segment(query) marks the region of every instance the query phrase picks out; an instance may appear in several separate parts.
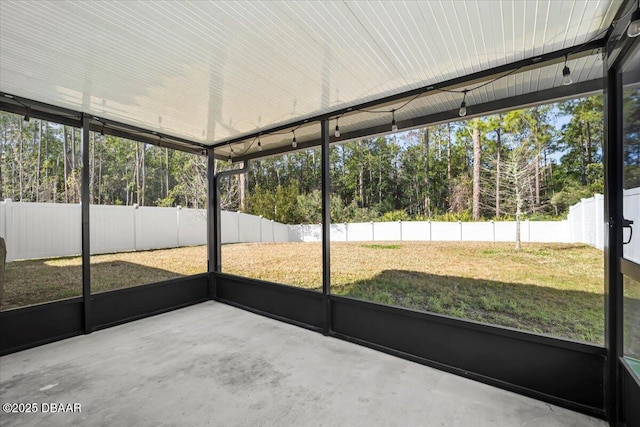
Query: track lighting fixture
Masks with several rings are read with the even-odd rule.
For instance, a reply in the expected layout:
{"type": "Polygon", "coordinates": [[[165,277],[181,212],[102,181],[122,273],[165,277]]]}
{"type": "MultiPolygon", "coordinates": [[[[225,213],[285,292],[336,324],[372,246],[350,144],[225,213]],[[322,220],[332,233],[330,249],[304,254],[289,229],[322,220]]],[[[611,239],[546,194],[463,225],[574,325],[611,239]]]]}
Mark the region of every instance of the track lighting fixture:
{"type": "Polygon", "coordinates": [[[29,122],[30,120],[30,109],[31,108],[27,107],[26,108],[25,114],[23,119],[25,122],[29,122]]]}
{"type": "Polygon", "coordinates": [[[228,163],[229,165],[232,164],[232,155],[234,152],[233,153],[233,148],[230,144],[229,146],[230,152],[228,158],[228,163]]]}
{"type": "Polygon", "coordinates": [[[293,135],[292,144],[291,144],[293,148],[296,148],[297,146],[297,142],[295,134],[295,130],[292,130],[293,135]]]}
{"type": "Polygon", "coordinates": [[[640,0],[639,0],[638,5],[635,11],[631,14],[630,23],[627,32],[628,37],[633,38],[640,36],[640,0]]]}
{"type": "Polygon", "coordinates": [[[463,92],[463,99],[459,109],[459,116],[462,117],[466,116],[467,112],[466,103],[466,95],[468,91],[466,88],[463,92]]]}
{"type": "Polygon", "coordinates": [[[261,151],[262,151],[263,148],[261,142],[259,138],[258,141],[258,145],[257,143],[259,153],[261,151]]]}
{"type": "Polygon", "coordinates": [[[336,138],[339,138],[341,134],[340,131],[338,123],[339,118],[336,118],[336,125],[334,134],[336,138]]]}
{"type": "Polygon", "coordinates": [[[395,110],[392,110],[392,117],[391,128],[392,132],[396,132],[398,131],[398,127],[395,118],[395,110]]]}
{"type": "Polygon", "coordinates": [[[569,67],[567,66],[568,56],[565,56],[565,64],[563,69],[562,72],[563,77],[562,78],[562,84],[565,85],[569,85],[573,83],[573,81],[571,77],[571,72],[569,67]]]}

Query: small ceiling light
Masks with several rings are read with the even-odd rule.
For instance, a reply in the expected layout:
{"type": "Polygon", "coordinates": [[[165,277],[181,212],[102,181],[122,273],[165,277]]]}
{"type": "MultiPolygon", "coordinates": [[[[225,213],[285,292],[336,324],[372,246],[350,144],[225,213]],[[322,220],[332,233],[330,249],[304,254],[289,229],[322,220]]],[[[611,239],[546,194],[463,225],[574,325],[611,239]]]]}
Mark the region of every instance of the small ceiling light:
{"type": "Polygon", "coordinates": [[[232,164],[232,154],[234,153],[233,151],[233,147],[230,145],[229,144],[230,152],[228,158],[228,163],[229,165],[232,164]]]}
{"type": "Polygon", "coordinates": [[[395,118],[395,110],[392,110],[392,119],[391,128],[392,132],[396,132],[398,131],[398,127],[395,118]]]}
{"type": "Polygon", "coordinates": [[[100,135],[103,136],[105,135],[104,131],[105,125],[104,121],[102,124],[101,132],[100,130],[100,135]]]}
{"type": "Polygon", "coordinates": [[[232,159],[231,154],[229,154],[228,159],[227,161],[230,166],[232,163],[232,159]]]}
{"type": "Polygon", "coordinates": [[[29,122],[30,120],[30,108],[28,107],[27,106],[23,120],[26,122],[29,122]]]}
{"type": "Polygon", "coordinates": [[[640,2],[639,0],[638,8],[632,13],[629,26],[627,32],[628,37],[633,38],[640,36],[640,2]]]}
{"type": "Polygon", "coordinates": [[[295,130],[292,130],[293,135],[292,144],[291,144],[293,148],[296,148],[297,146],[297,142],[295,134],[295,130]]]}
{"type": "Polygon", "coordinates": [[[262,151],[263,148],[261,142],[259,138],[258,143],[258,151],[262,151]]]}
{"type": "Polygon", "coordinates": [[[562,76],[563,74],[562,80],[562,84],[565,85],[569,85],[573,83],[573,81],[571,77],[571,73],[570,69],[567,65],[568,56],[565,56],[565,65],[562,71],[562,76]]]}
{"type": "Polygon", "coordinates": [[[336,138],[339,138],[341,135],[338,123],[339,118],[336,118],[336,125],[334,134],[336,138]]]}
{"type": "Polygon", "coordinates": [[[462,117],[466,116],[467,112],[466,104],[465,99],[466,101],[466,95],[468,91],[466,88],[463,92],[463,99],[459,109],[459,116],[462,117]]]}

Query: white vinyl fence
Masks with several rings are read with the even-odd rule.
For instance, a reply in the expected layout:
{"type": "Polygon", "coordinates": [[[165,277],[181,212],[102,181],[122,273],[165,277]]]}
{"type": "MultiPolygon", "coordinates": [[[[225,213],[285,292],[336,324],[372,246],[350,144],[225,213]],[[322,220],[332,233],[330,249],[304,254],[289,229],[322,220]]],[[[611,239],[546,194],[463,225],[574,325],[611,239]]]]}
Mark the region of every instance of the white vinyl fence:
{"type": "MultiPolygon", "coordinates": [[[[115,206],[91,205],[90,210],[91,225],[90,234],[91,254],[95,254],[196,245],[206,243],[206,212],[190,209],[150,207],[115,206]]],[[[57,257],[79,255],[81,251],[81,208],[79,204],[32,203],[13,202],[10,200],[0,203],[0,237],[5,237],[7,249],[7,260],[57,257]]]]}
{"type": "MultiPolygon", "coordinates": [[[[207,236],[206,212],[201,210],[175,208],[91,205],[90,210],[91,232],[90,238],[92,254],[167,248],[206,244],[207,236]]],[[[81,210],[79,204],[25,203],[7,200],[0,203],[0,237],[5,237],[7,248],[7,260],[42,258],[79,255],[81,251],[81,210]]],[[[394,222],[340,223],[331,225],[331,241],[470,241],[515,242],[516,225],[514,221],[463,222],[399,221],[394,222]]],[[[597,195],[571,207],[566,221],[522,221],[521,226],[521,241],[526,242],[582,242],[602,249],[604,240],[603,196],[597,195]]],[[[287,225],[244,213],[222,211],[222,243],[257,242],[312,242],[321,240],[321,225],[287,225]]],[[[635,220],[636,235],[630,244],[623,247],[626,258],[640,260],[640,187],[624,192],[625,218],[635,220]]]]}
{"type": "MultiPolygon", "coordinates": [[[[206,211],[182,208],[90,205],[90,238],[91,254],[97,254],[201,245],[207,243],[207,230],[206,211]]],[[[0,236],[5,238],[7,249],[7,262],[19,259],[46,258],[81,255],[81,208],[80,204],[32,203],[14,202],[7,200],[0,203],[0,236]]],[[[222,243],[251,242],[284,242],[301,240],[292,234],[290,226],[248,214],[222,211],[222,243]]]]}
{"type": "Polygon", "coordinates": [[[585,243],[600,249],[604,249],[604,199],[602,195],[596,194],[594,197],[583,199],[578,203],[570,207],[568,218],[570,226],[570,242],[580,242],[585,243]]]}
{"type": "MultiPolygon", "coordinates": [[[[604,232],[606,225],[604,215],[604,199],[602,195],[595,195],[594,197],[586,199],[582,199],[581,202],[571,207],[568,216],[568,221],[570,225],[570,230],[571,242],[582,242],[600,249],[604,249],[604,232]]],[[[623,253],[625,257],[634,261],[640,263],[640,187],[623,191],[623,198],[624,218],[634,221],[633,227],[635,231],[634,235],[630,242],[623,246],[623,253]]],[[[628,228],[623,231],[623,236],[625,241],[629,239],[630,231],[628,228]]]]}
{"type": "MultiPolygon", "coordinates": [[[[446,222],[424,221],[400,221],[396,222],[376,222],[331,224],[331,241],[478,241],[501,242],[515,241],[516,231],[516,221],[484,222],[446,222]]],[[[527,221],[521,221],[521,242],[570,242],[568,221],[527,221]]],[[[310,242],[321,240],[321,225],[295,225],[290,227],[301,241],[310,242]]]]}
{"type": "MultiPolygon", "coordinates": [[[[631,240],[628,244],[623,245],[623,253],[624,257],[637,263],[640,263],[640,187],[635,188],[623,191],[623,214],[625,219],[634,221],[633,228],[635,231],[631,240]]],[[[630,236],[630,230],[626,228],[623,232],[623,237],[626,242],[630,236]]]]}

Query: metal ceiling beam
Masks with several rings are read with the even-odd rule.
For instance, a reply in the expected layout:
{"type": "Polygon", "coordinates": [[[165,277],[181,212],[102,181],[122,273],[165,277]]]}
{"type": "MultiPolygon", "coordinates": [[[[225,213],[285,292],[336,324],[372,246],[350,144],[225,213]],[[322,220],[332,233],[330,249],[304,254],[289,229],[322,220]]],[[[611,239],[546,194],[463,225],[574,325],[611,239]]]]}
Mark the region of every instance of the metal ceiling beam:
{"type": "MultiPolygon", "coordinates": [[[[89,129],[94,132],[104,132],[104,134],[116,136],[152,145],[174,149],[194,154],[206,155],[206,150],[208,146],[188,140],[126,124],[98,117],[93,115],[89,115],[89,129]]],[[[82,128],[82,119],[83,113],[76,111],[32,100],[3,92],[0,92],[0,110],[15,114],[24,115],[28,114],[30,118],[35,118],[78,128],[82,128]]]]}
{"type": "Polygon", "coordinates": [[[467,85],[483,82],[507,73],[517,70],[521,72],[539,68],[563,61],[565,56],[570,55],[572,59],[591,55],[594,50],[603,50],[607,37],[590,41],[582,45],[567,48],[541,55],[506,64],[460,77],[429,85],[370,101],[334,110],[330,112],[295,121],[258,131],[238,137],[227,139],[210,145],[214,148],[242,142],[273,133],[340,116],[355,113],[359,110],[379,108],[389,104],[400,102],[422,94],[426,94],[443,89],[455,89],[467,85]]]}
{"type": "MultiPolygon", "coordinates": [[[[463,119],[459,116],[458,109],[446,111],[405,120],[398,122],[399,129],[404,130],[456,121],[466,120],[484,115],[497,113],[517,108],[525,108],[530,106],[559,101],[602,92],[603,88],[603,79],[595,79],[566,86],[562,86],[514,97],[506,98],[467,107],[468,114],[463,119]]],[[[235,158],[234,162],[276,155],[299,150],[313,148],[322,144],[320,139],[298,143],[298,147],[294,150],[288,145],[249,154],[235,158]]],[[[331,143],[341,143],[353,140],[390,133],[389,124],[384,124],[341,134],[341,138],[330,137],[331,143]]]]}

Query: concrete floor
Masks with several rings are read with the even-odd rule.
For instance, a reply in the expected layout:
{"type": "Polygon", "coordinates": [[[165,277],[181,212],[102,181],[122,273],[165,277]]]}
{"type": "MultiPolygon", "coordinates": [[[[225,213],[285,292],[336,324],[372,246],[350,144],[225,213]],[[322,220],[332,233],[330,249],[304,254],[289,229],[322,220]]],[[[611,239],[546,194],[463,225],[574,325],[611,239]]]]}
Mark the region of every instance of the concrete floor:
{"type": "Polygon", "coordinates": [[[607,426],[603,421],[339,340],[214,302],[208,302],[187,308],[3,357],[0,361],[0,400],[4,403],[36,403],[40,413],[1,414],[2,426],[198,426],[475,426],[607,426]],[[80,413],[42,413],[49,403],[81,404],[80,413]]]}

